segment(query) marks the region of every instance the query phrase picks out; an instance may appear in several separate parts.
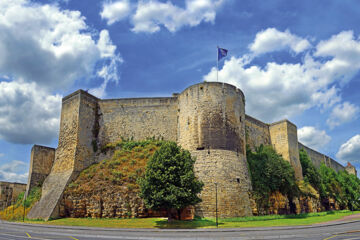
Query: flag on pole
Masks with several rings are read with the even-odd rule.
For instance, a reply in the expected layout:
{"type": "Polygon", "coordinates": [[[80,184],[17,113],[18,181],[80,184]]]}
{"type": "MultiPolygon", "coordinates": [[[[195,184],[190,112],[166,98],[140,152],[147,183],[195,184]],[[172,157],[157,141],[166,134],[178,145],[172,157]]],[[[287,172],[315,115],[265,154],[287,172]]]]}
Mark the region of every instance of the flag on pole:
{"type": "Polygon", "coordinates": [[[227,56],[227,54],[228,50],[223,48],[217,47],[218,51],[218,61],[219,61],[223,58],[227,56]]]}

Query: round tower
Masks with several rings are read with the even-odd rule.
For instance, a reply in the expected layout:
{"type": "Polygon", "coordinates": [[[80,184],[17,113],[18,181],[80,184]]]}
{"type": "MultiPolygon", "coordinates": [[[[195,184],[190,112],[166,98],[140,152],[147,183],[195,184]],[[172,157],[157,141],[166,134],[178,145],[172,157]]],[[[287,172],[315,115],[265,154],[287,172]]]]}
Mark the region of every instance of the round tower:
{"type": "Polygon", "coordinates": [[[251,215],[251,208],[248,194],[251,186],[246,160],[245,143],[245,100],[244,95],[241,90],[231,85],[217,82],[205,82],[191,86],[178,95],[179,103],[178,142],[183,148],[189,150],[194,157],[196,157],[195,170],[196,174],[205,184],[201,194],[202,202],[196,206],[196,214],[205,217],[214,217],[216,205],[216,187],[217,189],[218,213],[220,217],[227,217],[246,216],[251,215]]]}

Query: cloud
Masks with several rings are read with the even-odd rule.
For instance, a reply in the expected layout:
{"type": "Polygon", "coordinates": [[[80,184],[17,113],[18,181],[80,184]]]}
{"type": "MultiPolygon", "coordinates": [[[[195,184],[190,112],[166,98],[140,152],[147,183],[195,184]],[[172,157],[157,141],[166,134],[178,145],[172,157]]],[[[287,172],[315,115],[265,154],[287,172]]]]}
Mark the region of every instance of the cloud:
{"type": "Polygon", "coordinates": [[[332,129],[335,127],[348,122],[352,121],[356,119],[359,112],[359,107],[355,106],[355,105],[348,102],[344,102],[344,103],[336,105],[333,109],[329,117],[326,122],[328,126],[332,129]]]}
{"type": "Polygon", "coordinates": [[[129,16],[130,20],[133,25],[132,31],[137,33],[140,32],[154,33],[161,30],[161,25],[171,32],[175,32],[185,26],[193,27],[198,25],[202,22],[214,23],[216,15],[216,10],[223,4],[224,0],[186,0],[184,9],[175,5],[171,1],[161,2],[157,0],[143,1],[138,1],[137,5],[134,7],[135,11],[131,13],[131,6],[128,1],[121,0],[121,1],[103,3],[103,9],[100,14],[102,18],[106,20],[108,25],[109,25],[122,20],[129,16]]]}
{"type": "Polygon", "coordinates": [[[331,137],[329,135],[328,136],[324,130],[319,130],[312,126],[305,126],[297,130],[299,141],[307,146],[316,150],[320,149],[326,145],[331,141],[331,137]]]}
{"type": "Polygon", "coordinates": [[[13,79],[21,79],[27,82],[35,82],[40,86],[45,87],[50,90],[69,87],[78,79],[82,77],[86,78],[90,78],[94,72],[95,64],[101,63],[105,59],[115,56],[115,50],[113,45],[108,45],[106,31],[101,32],[98,42],[96,41],[97,35],[95,31],[87,26],[84,18],[79,11],[62,10],[56,5],[43,5],[31,2],[27,0],[1,0],[0,5],[0,75],[6,75],[13,79]]]}
{"type": "Polygon", "coordinates": [[[45,91],[38,87],[36,83],[14,82],[0,82],[0,138],[13,143],[27,144],[42,143],[49,143],[57,134],[59,126],[59,121],[62,95],[49,95],[45,91]]]}
{"type": "Polygon", "coordinates": [[[283,50],[285,49],[289,49],[296,53],[302,52],[312,47],[308,40],[299,37],[293,34],[291,34],[289,30],[282,32],[274,28],[269,28],[256,34],[254,42],[249,45],[249,49],[256,55],[264,54],[264,53],[283,50]]]}
{"type": "Polygon", "coordinates": [[[109,2],[104,2],[103,5],[103,9],[100,15],[102,19],[106,19],[108,25],[112,25],[114,23],[124,19],[125,18],[129,16],[131,9],[130,4],[128,0],[119,0],[121,1],[109,2]]]}
{"type": "Polygon", "coordinates": [[[0,153],[0,158],[4,156],[4,154],[2,153],[0,153]]]}
{"type": "MultiPolygon", "coordinates": [[[[234,85],[243,90],[246,97],[246,111],[251,115],[265,121],[272,122],[285,118],[289,118],[300,114],[306,110],[316,106],[324,111],[335,106],[343,106],[339,109],[357,109],[352,103],[341,103],[342,99],[340,94],[342,85],[337,84],[341,80],[337,71],[331,69],[329,62],[337,61],[339,55],[322,49],[328,41],[321,41],[316,48],[313,47],[308,49],[293,47],[286,38],[278,38],[278,41],[285,41],[280,46],[269,44],[265,41],[259,41],[259,33],[251,45],[255,53],[262,53],[269,52],[281,49],[285,51],[287,45],[295,51],[305,50],[304,56],[298,63],[283,63],[269,62],[263,67],[253,64],[255,57],[254,52],[250,52],[239,57],[232,57],[224,63],[223,67],[219,71],[219,81],[223,81],[234,85]],[[314,50],[323,56],[313,56],[314,50]],[[265,47],[259,46],[260,42],[266,43],[265,47]]],[[[212,68],[210,72],[204,76],[204,81],[216,81],[216,68],[212,68]]],[[[354,75],[355,70],[359,72],[360,66],[353,71],[344,71],[342,75],[342,79],[347,79],[354,75]]],[[[335,118],[331,118],[331,125],[345,123],[341,119],[349,119],[345,117],[341,118],[335,114],[335,118]]],[[[360,45],[360,40],[356,41],[348,38],[349,41],[356,42],[356,46],[360,45]]],[[[354,60],[348,59],[347,65],[351,64],[354,60]]],[[[279,35],[279,30],[271,30],[279,35]]],[[[291,34],[288,32],[283,32],[283,34],[291,34]]],[[[261,32],[268,32],[267,29],[261,32]]],[[[357,56],[360,58],[360,51],[357,56]]],[[[329,41],[336,37],[333,36],[329,41]]],[[[344,61],[345,58],[340,58],[344,61]]]]}
{"type": "Polygon", "coordinates": [[[13,182],[17,182],[26,183],[28,178],[27,166],[29,166],[23,162],[15,160],[11,162],[0,166],[0,180],[2,181],[13,182]]]}
{"type": "Polygon", "coordinates": [[[122,62],[122,60],[119,56],[118,58],[112,58],[110,64],[108,65],[103,66],[103,68],[97,72],[98,76],[104,79],[103,83],[98,87],[89,90],[90,93],[99,98],[102,98],[106,96],[105,92],[107,85],[110,81],[115,81],[113,82],[118,83],[119,79],[118,72],[118,62],[122,62]]]}
{"type": "Polygon", "coordinates": [[[322,67],[322,72],[325,78],[327,76],[341,80],[342,84],[347,83],[358,71],[360,67],[360,38],[355,39],[353,31],[343,31],[336,35],[334,35],[328,40],[324,40],[319,43],[316,48],[316,53],[315,51],[314,56],[319,57],[328,57],[333,58],[326,62],[322,67]]]}
{"type": "Polygon", "coordinates": [[[340,146],[338,153],[335,156],[344,162],[360,163],[360,134],[357,134],[351,138],[346,142],[340,146]]]}

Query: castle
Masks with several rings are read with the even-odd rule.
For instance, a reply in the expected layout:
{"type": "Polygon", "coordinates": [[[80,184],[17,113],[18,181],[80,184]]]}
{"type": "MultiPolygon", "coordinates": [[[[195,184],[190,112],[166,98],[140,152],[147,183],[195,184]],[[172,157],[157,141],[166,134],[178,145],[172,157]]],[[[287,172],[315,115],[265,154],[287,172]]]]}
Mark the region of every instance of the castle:
{"type": "Polygon", "coordinates": [[[176,142],[196,157],[195,170],[197,177],[203,181],[205,185],[201,194],[202,202],[196,206],[196,215],[208,217],[214,215],[214,208],[215,182],[218,189],[219,209],[223,217],[247,216],[252,215],[249,194],[251,190],[251,183],[246,158],[246,144],[255,147],[261,144],[272,145],[279,154],[293,166],[297,180],[302,180],[302,170],[299,158],[299,149],[303,147],[307,151],[316,167],[323,163],[337,171],[347,169],[350,173],[357,174],[355,168],[349,164],[346,168],[327,156],[313,150],[298,142],[296,126],[287,120],[267,124],[245,114],[245,97],[242,91],[234,86],[228,84],[216,82],[203,82],[189,87],[179,94],[175,94],[171,97],[147,98],[99,99],[84,91],[79,90],[63,98],[61,116],[58,147],[55,149],[36,145],[32,148],[27,193],[33,186],[42,185],[42,198],[31,210],[27,217],[47,219],[57,217],[59,213],[59,202],[66,187],[83,170],[92,164],[100,161],[104,158],[98,149],[108,143],[119,141],[123,138],[131,138],[139,140],[151,137],[158,137],[176,142]]]}

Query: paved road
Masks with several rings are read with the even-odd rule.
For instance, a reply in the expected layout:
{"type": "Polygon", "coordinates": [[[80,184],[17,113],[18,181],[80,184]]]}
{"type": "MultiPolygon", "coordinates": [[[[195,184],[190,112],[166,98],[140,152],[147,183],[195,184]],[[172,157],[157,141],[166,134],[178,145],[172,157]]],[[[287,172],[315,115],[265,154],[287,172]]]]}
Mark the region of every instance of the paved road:
{"type": "Polygon", "coordinates": [[[360,221],[351,221],[353,222],[329,223],[331,224],[302,227],[301,226],[293,227],[250,228],[236,229],[209,229],[187,230],[171,230],[137,229],[114,229],[75,227],[50,226],[14,223],[0,222],[0,240],[22,240],[26,239],[49,240],[88,240],[101,239],[105,240],[122,239],[157,239],[161,240],[166,239],[173,239],[177,240],[182,239],[227,239],[287,239],[298,240],[302,239],[323,240],[360,240],[360,221]]]}

